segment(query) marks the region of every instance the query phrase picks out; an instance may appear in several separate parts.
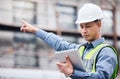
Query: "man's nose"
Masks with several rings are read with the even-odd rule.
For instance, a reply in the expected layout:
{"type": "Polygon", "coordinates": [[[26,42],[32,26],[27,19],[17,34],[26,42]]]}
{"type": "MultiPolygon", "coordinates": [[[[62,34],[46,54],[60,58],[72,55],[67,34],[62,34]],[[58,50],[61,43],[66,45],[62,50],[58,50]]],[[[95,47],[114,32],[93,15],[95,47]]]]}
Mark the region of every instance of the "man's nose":
{"type": "Polygon", "coordinates": [[[86,27],[83,27],[82,30],[82,32],[87,32],[87,31],[86,27]]]}

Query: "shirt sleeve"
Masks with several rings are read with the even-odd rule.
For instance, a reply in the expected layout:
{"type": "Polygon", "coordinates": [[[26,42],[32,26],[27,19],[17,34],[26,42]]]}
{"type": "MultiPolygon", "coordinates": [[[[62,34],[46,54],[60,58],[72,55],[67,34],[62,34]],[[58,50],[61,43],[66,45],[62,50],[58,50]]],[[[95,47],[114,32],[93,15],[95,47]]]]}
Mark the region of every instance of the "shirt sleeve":
{"type": "Polygon", "coordinates": [[[36,32],[35,35],[40,38],[53,48],[58,51],[71,49],[78,48],[79,48],[80,45],[72,43],[69,43],[59,36],[52,33],[49,33],[43,30],[39,29],[40,30],[36,32]]]}
{"type": "Polygon", "coordinates": [[[107,47],[107,48],[102,49],[102,50],[99,55],[97,60],[96,67],[96,72],[95,73],[89,72],[83,72],[75,69],[74,72],[73,77],[72,75],[72,79],[110,79],[118,62],[117,61],[117,57],[113,50],[112,49],[107,47]]]}

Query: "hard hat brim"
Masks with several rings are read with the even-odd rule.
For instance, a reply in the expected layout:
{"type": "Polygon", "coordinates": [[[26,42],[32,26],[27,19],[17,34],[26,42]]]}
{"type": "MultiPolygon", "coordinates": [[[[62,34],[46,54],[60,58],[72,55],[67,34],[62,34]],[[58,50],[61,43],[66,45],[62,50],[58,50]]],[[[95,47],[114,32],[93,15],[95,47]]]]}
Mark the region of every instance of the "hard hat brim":
{"type": "MultiPolygon", "coordinates": [[[[76,24],[87,23],[92,22],[96,20],[99,18],[94,18],[95,19],[83,20],[78,20],[74,23],[76,24]]],[[[98,19],[101,20],[104,19],[102,18],[104,17],[98,19]]]]}
{"type": "MultiPolygon", "coordinates": [[[[88,23],[94,21],[94,20],[83,21],[79,21],[79,20],[75,22],[75,24],[86,23],[88,23]]],[[[95,20],[96,20],[96,19],[95,18],[95,20]]]]}

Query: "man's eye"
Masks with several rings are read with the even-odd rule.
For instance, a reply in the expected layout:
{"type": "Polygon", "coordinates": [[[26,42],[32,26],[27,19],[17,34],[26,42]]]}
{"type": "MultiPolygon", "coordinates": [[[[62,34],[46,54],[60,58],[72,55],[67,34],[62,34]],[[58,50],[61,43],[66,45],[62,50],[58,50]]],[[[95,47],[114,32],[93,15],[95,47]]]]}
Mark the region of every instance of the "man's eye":
{"type": "Polygon", "coordinates": [[[83,28],[83,26],[80,26],[80,28],[83,28]]]}

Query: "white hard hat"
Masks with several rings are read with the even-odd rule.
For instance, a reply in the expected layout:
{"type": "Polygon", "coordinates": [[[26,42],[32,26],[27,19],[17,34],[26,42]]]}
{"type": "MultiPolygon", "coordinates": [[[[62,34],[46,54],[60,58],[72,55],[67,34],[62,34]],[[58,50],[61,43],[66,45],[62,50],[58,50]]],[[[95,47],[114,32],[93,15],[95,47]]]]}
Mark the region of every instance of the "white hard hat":
{"type": "Polygon", "coordinates": [[[84,23],[91,22],[98,19],[102,19],[103,17],[103,13],[100,7],[96,5],[91,3],[88,3],[84,5],[79,11],[77,21],[74,23],[84,23]]]}

